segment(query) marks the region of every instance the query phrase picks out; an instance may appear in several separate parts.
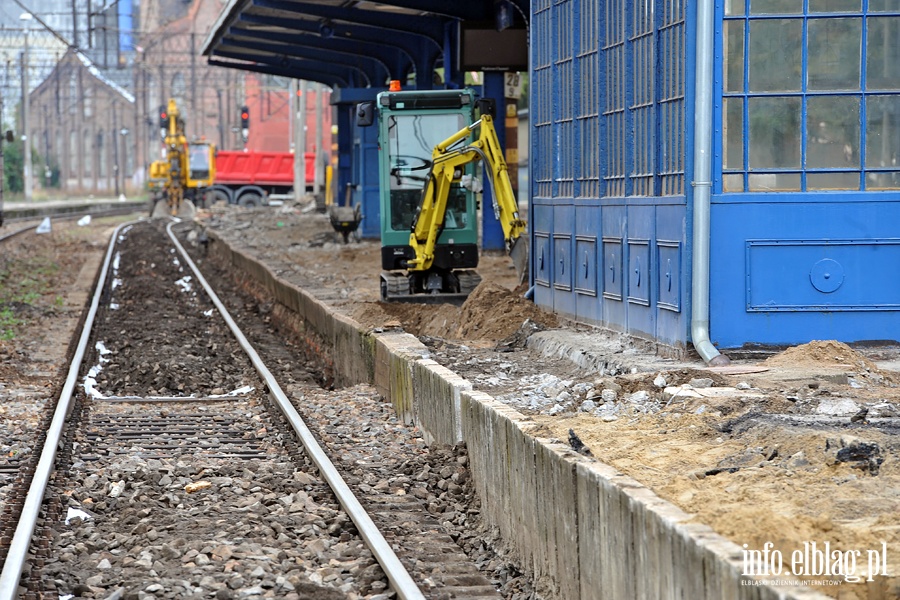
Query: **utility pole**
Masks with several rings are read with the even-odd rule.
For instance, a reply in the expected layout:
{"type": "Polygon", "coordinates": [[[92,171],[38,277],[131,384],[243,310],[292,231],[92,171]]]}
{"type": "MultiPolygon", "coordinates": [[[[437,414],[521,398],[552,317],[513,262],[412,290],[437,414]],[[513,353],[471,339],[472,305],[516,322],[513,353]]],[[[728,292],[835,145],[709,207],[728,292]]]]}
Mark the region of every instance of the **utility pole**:
{"type": "MultiPolygon", "coordinates": [[[[22,55],[22,103],[23,133],[22,138],[24,142],[23,167],[25,200],[30,202],[33,198],[32,177],[32,166],[29,112],[29,79],[28,75],[29,59],[29,26],[24,27],[24,51],[22,55]]],[[[23,20],[30,20],[31,16],[29,13],[28,18],[23,20]]]]}
{"type": "Polygon", "coordinates": [[[196,77],[196,49],[195,34],[192,30],[190,34],[190,59],[191,97],[190,101],[191,111],[189,116],[193,135],[197,137],[202,126],[199,121],[197,106],[196,89],[197,78],[196,77]]]}
{"type": "Polygon", "coordinates": [[[72,0],[72,12],[73,34],[73,43],[74,47],[79,48],[78,29],[79,31],[78,24],[77,15],[76,0],[72,0]]]}
{"type": "Polygon", "coordinates": [[[305,169],[306,137],[306,119],[307,97],[308,83],[304,80],[300,80],[298,94],[298,109],[295,116],[296,122],[294,129],[294,135],[295,139],[294,148],[294,198],[295,202],[300,202],[304,196],[306,188],[305,169]]]}
{"type": "Polygon", "coordinates": [[[113,104],[112,110],[113,122],[112,134],[110,137],[113,144],[113,159],[114,165],[113,169],[114,181],[114,194],[117,199],[120,193],[119,184],[119,173],[120,169],[119,160],[119,132],[117,114],[117,105],[113,104]]]}
{"type": "Polygon", "coordinates": [[[218,117],[218,121],[217,125],[219,136],[219,148],[224,150],[225,146],[224,133],[225,121],[223,113],[222,94],[221,87],[215,91],[217,91],[217,103],[218,107],[217,111],[218,117]]]}
{"type": "MultiPolygon", "coordinates": [[[[4,140],[0,139],[0,226],[2,226],[3,208],[3,194],[5,179],[5,171],[4,154],[2,146],[4,140]]],[[[9,60],[7,60],[4,81],[5,87],[9,85],[10,73],[11,64],[9,60]]],[[[3,118],[4,114],[3,105],[3,94],[0,94],[0,127],[3,127],[3,118]]]]}
{"type": "Polygon", "coordinates": [[[314,193],[317,195],[321,194],[324,182],[322,165],[324,154],[324,149],[322,144],[323,134],[323,103],[322,99],[324,86],[320,83],[315,83],[316,92],[315,123],[315,136],[314,183],[314,193]]]}
{"type": "MultiPolygon", "coordinates": [[[[0,226],[3,226],[3,200],[4,182],[5,180],[3,144],[4,139],[0,137],[0,226]]],[[[0,93],[0,127],[2,127],[3,107],[3,95],[0,93]]]]}

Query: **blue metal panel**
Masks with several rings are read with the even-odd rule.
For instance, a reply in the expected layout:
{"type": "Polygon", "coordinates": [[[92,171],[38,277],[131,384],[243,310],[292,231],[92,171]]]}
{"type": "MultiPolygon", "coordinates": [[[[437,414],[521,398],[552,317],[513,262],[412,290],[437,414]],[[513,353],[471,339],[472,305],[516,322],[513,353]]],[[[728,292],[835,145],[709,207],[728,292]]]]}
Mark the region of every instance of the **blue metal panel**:
{"type": "Polygon", "coordinates": [[[656,211],[656,248],[655,259],[658,266],[657,277],[654,281],[657,291],[655,295],[657,307],[656,337],[661,342],[671,346],[682,347],[687,343],[690,315],[685,300],[689,294],[690,279],[688,273],[690,257],[685,250],[686,240],[686,205],[680,204],[669,206],[657,206],[656,211]]]}
{"type": "MultiPolygon", "coordinates": [[[[554,290],[566,292],[572,292],[573,268],[573,260],[571,248],[572,244],[572,238],[571,234],[554,233],[553,237],[554,269],[553,286],[554,290]]],[[[571,294],[558,294],[554,292],[555,299],[564,299],[571,294]]],[[[556,301],[554,304],[556,308],[556,301]]]]}
{"type": "Polygon", "coordinates": [[[846,311],[900,309],[900,289],[895,278],[884,276],[889,265],[900,265],[900,238],[859,240],[747,240],[746,245],[747,297],[746,307],[748,311],[770,312],[783,311],[846,311]]]}
{"type": "Polygon", "coordinates": [[[652,286],[657,267],[656,263],[652,260],[653,254],[650,249],[655,242],[655,206],[636,206],[632,205],[627,208],[627,289],[628,331],[641,337],[655,336],[655,308],[652,286]]]}
{"type": "MultiPolygon", "coordinates": [[[[359,232],[361,237],[377,239],[380,235],[378,228],[378,215],[379,207],[375,206],[374,221],[368,215],[372,208],[370,202],[363,202],[363,198],[371,193],[372,185],[377,190],[378,183],[376,171],[374,180],[365,180],[363,175],[369,175],[363,162],[365,155],[363,140],[364,132],[356,130],[355,120],[356,106],[358,102],[375,98],[378,89],[366,88],[336,88],[332,94],[331,101],[336,107],[338,131],[338,160],[336,196],[335,201],[340,204],[346,204],[348,188],[350,192],[350,202],[354,205],[363,203],[361,210],[363,218],[359,232]]],[[[370,142],[366,142],[365,148],[368,149],[370,142]]]]}
{"type": "MultiPolygon", "coordinates": [[[[231,27],[228,32],[230,42],[236,42],[240,39],[253,39],[282,44],[272,49],[273,53],[304,57],[304,53],[293,53],[294,48],[318,49],[334,54],[336,59],[348,61],[352,64],[362,57],[370,57],[378,60],[388,73],[388,78],[395,79],[399,78],[409,70],[412,65],[412,60],[406,53],[397,48],[373,41],[338,39],[323,39],[315,29],[319,25],[311,22],[305,25],[309,29],[304,33],[284,33],[255,29],[246,26],[240,27],[231,27]]],[[[373,70],[373,75],[379,71],[373,70]]]]}
{"type": "Polygon", "coordinates": [[[868,194],[886,201],[866,201],[853,199],[843,202],[780,202],[714,203],[712,209],[710,326],[712,341],[723,348],[753,344],[774,345],[802,343],[814,339],[834,339],[846,342],[870,340],[900,340],[900,282],[894,277],[900,257],[900,202],[892,199],[890,194],[868,194]]]}
{"type": "Polygon", "coordinates": [[[352,118],[355,113],[355,108],[352,104],[336,106],[336,111],[338,131],[338,147],[337,182],[335,202],[343,204],[346,200],[346,191],[348,187],[353,187],[354,172],[353,167],[355,160],[354,151],[352,118]]]}
{"type": "Polygon", "coordinates": [[[604,277],[603,282],[603,296],[611,300],[622,301],[624,296],[624,247],[622,238],[618,237],[610,237],[604,236],[602,240],[603,254],[604,277]]]}
{"type": "Polygon", "coordinates": [[[618,330],[625,330],[627,326],[627,312],[625,306],[625,265],[626,267],[624,237],[626,229],[626,210],[624,206],[616,206],[606,205],[601,208],[602,252],[603,285],[602,290],[602,320],[605,325],[618,330]]]}
{"type": "Polygon", "coordinates": [[[553,206],[553,228],[533,229],[535,260],[549,260],[553,270],[534,272],[537,291],[551,289],[554,311],[592,322],[676,345],[685,344],[688,322],[684,314],[690,264],[687,248],[685,173],[689,166],[692,120],[686,117],[686,105],[693,100],[685,78],[692,26],[690,5],[656,0],[644,4],[615,0],[534,0],[531,5],[531,139],[532,211],[553,206]],[[573,204],[574,219],[567,210],[573,204]]]}
{"type": "Polygon", "coordinates": [[[355,127],[354,156],[358,159],[354,165],[354,180],[353,204],[362,204],[361,208],[363,219],[360,228],[361,237],[379,239],[381,230],[380,221],[379,165],[377,138],[377,127],[355,127]]]}
{"type": "Polygon", "coordinates": [[[531,207],[534,215],[534,221],[531,225],[534,233],[532,242],[533,254],[533,267],[532,271],[535,285],[535,303],[552,310],[553,295],[551,289],[553,267],[550,234],[553,228],[553,212],[551,206],[541,205],[535,205],[531,207]]]}
{"type": "Polygon", "coordinates": [[[658,278],[658,291],[657,304],[661,309],[679,313],[681,308],[680,270],[681,266],[681,243],[676,240],[657,240],[657,254],[659,263],[658,278]]]}
{"type": "Polygon", "coordinates": [[[602,275],[600,267],[600,250],[601,244],[599,239],[601,206],[586,206],[576,205],[575,210],[575,254],[574,258],[576,305],[576,317],[580,320],[591,322],[599,322],[601,318],[601,303],[599,291],[599,276],[602,275]]]}
{"type": "MultiPolygon", "coordinates": [[[[252,0],[252,9],[269,9],[302,15],[308,18],[329,19],[340,22],[348,22],[384,30],[400,32],[427,38],[439,51],[443,40],[443,24],[441,19],[434,17],[426,17],[367,10],[356,10],[352,7],[342,7],[299,2],[289,2],[281,0],[252,0]]],[[[389,38],[391,34],[386,32],[384,37],[389,38]]],[[[247,11],[252,10],[248,6],[247,11]]]]}
{"type": "Polygon", "coordinates": [[[567,205],[557,205],[553,207],[553,234],[552,238],[553,250],[553,305],[554,311],[573,317],[575,316],[575,299],[573,290],[574,274],[574,264],[573,255],[574,249],[572,232],[575,228],[575,207],[569,204],[567,205]]]}
{"type": "Polygon", "coordinates": [[[651,267],[650,262],[650,246],[651,240],[628,237],[628,244],[629,265],[628,274],[628,300],[629,304],[647,307],[651,306],[650,297],[650,291],[651,287],[650,276],[651,267]]]}
{"type": "Polygon", "coordinates": [[[575,275],[575,289],[579,294],[592,297],[597,297],[597,236],[576,236],[575,245],[575,255],[573,260],[575,275]]]}

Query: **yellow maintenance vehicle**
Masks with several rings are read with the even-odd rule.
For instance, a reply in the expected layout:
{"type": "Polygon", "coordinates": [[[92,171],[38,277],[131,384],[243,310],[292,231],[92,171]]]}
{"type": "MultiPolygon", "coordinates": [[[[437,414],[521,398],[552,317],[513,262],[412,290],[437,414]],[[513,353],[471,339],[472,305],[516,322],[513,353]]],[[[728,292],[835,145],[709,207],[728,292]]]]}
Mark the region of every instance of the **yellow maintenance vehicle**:
{"type": "Polygon", "coordinates": [[[154,192],[151,216],[156,217],[169,215],[192,219],[195,209],[195,202],[200,200],[212,184],[215,177],[215,145],[204,141],[188,141],[185,135],[184,122],[175,100],[170,99],[167,106],[160,107],[160,132],[164,146],[165,160],[151,162],[149,173],[150,189],[154,192]]]}

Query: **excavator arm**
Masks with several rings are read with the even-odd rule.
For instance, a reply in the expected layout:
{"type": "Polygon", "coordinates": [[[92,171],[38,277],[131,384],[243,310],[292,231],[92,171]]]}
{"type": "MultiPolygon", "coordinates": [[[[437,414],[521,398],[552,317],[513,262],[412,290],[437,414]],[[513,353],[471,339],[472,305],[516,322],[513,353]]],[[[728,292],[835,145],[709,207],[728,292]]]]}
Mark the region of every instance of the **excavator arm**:
{"type": "Polygon", "coordinates": [[[412,227],[410,244],[416,256],[406,264],[409,271],[426,271],[432,267],[437,241],[445,222],[451,185],[461,183],[465,165],[484,161],[484,171],[493,191],[493,211],[502,228],[508,252],[512,258],[521,282],[527,275],[528,258],[526,224],[520,217],[516,200],[509,177],[507,165],[490,115],[484,114],[481,119],[457,132],[435,146],[432,156],[432,165],[412,227]],[[463,144],[476,129],[477,138],[469,144],[463,144]]]}

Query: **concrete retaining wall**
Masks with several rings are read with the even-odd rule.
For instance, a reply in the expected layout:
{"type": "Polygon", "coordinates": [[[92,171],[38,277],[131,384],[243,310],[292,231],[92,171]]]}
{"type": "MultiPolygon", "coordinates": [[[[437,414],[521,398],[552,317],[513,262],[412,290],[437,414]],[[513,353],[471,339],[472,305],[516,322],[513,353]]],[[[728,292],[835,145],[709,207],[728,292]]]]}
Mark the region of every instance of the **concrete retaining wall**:
{"type": "Polygon", "coordinates": [[[245,272],[286,308],[296,312],[307,336],[322,340],[322,351],[333,365],[335,381],[340,385],[372,382],[406,422],[418,425],[429,443],[452,444],[463,440],[467,443],[472,476],[482,504],[482,514],[487,524],[498,532],[525,569],[533,573],[541,596],[575,600],[725,600],[826,599],[824,595],[804,588],[741,584],[742,556],[740,548],[629,477],[604,464],[575,453],[569,447],[540,437],[540,428],[531,419],[471,387],[470,383],[428,358],[428,349],[410,334],[391,332],[369,333],[351,319],[337,313],[305,291],[275,276],[267,267],[211,233],[210,252],[220,260],[245,272]]]}

